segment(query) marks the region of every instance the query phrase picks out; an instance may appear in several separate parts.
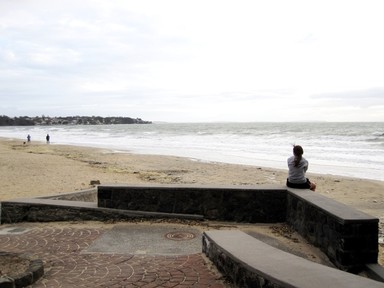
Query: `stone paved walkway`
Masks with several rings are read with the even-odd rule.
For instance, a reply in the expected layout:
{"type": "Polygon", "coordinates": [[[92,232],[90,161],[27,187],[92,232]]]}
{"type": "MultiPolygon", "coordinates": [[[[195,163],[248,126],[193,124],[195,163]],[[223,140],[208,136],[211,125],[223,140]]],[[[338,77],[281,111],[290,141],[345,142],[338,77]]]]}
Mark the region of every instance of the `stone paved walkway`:
{"type": "Polygon", "coordinates": [[[224,282],[222,276],[212,269],[211,264],[202,253],[187,255],[138,255],[119,253],[88,253],[87,249],[97,238],[110,229],[104,225],[92,225],[86,227],[87,223],[81,225],[71,224],[66,225],[53,223],[45,224],[22,223],[20,224],[0,226],[0,251],[24,253],[34,258],[43,259],[45,275],[30,287],[121,287],[210,287],[214,288],[229,287],[224,282]]]}

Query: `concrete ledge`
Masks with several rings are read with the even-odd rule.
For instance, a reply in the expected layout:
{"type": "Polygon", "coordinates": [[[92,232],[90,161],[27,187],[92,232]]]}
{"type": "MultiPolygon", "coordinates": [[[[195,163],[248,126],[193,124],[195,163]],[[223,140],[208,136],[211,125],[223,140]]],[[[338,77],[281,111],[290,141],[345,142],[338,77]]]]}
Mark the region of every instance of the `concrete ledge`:
{"type": "Polygon", "coordinates": [[[26,259],[30,261],[28,268],[23,272],[17,275],[10,277],[8,276],[4,277],[0,277],[0,288],[17,288],[26,287],[31,285],[43,276],[44,272],[43,261],[39,259],[31,260],[27,257],[14,253],[4,252],[0,252],[0,257],[6,255],[13,255],[13,256],[26,259]]]}
{"type": "Polygon", "coordinates": [[[377,264],[369,264],[367,265],[365,270],[369,277],[369,278],[373,279],[377,281],[384,282],[384,269],[381,265],[377,264]]]}
{"type": "Polygon", "coordinates": [[[365,269],[365,264],[372,263],[377,263],[378,251],[378,239],[379,219],[321,195],[308,190],[290,189],[287,189],[287,217],[286,222],[289,224],[312,244],[320,248],[338,268],[348,271],[355,272],[365,269]]]}
{"type": "Polygon", "coordinates": [[[195,220],[201,220],[204,218],[200,215],[173,214],[153,212],[120,210],[116,209],[101,208],[97,207],[96,203],[89,202],[43,199],[16,199],[16,200],[1,202],[1,223],[34,222],[70,221],[83,221],[87,220],[96,221],[106,221],[129,220],[143,218],[169,218],[195,220]]]}
{"type": "Polygon", "coordinates": [[[288,196],[292,196],[312,204],[312,206],[327,213],[332,215],[337,218],[340,223],[344,223],[357,221],[359,222],[363,221],[376,222],[379,220],[363,212],[329,198],[317,193],[308,190],[287,188],[288,196]]]}
{"type": "Polygon", "coordinates": [[[76,201],[89,202],[97,202],[97,188],[93,188],[89,189],[78,191],[67,193],[50,196],[47,196],[37,197],[35,198],[41,199],[62,200],[76,201]]]}
{"type": "Polygon", "coordinates": [[[309,287],[316,288],[330,287],[347,288],[359,288],[363,287],[380,288],[384,288],[384,283],[365,278],[315,263],[275,248],[264,243],[243,232],[235,230],[221,230],[217,231],[208,231],[203,233],[203,251],[223,274],[227,276],[238,287],[290,287],[305,288],[309,287]]]}

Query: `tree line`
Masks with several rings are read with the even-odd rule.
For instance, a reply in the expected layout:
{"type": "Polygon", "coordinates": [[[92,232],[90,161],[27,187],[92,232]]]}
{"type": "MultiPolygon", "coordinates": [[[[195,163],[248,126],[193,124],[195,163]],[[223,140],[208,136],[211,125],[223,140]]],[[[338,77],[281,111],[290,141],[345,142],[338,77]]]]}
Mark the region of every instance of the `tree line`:
{"type": "Polygon", "coordinates": [[[46,125],[95,125],[130,124],[151,124],[151,121],[145,121],[140,118],[122,117],[112,117],[90,116],[75,116],[57,117],[41,116],[31,117],[27,116],[13,117],[9,117],[3,114],[0,118],[0,126],[23,126],[46,125]]]}

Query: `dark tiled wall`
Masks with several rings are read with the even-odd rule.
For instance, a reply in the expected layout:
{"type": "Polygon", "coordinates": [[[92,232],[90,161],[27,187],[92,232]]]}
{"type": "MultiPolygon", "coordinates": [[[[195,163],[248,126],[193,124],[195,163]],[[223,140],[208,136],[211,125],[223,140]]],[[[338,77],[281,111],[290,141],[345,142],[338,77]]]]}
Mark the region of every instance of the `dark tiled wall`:
{"type": "Polygon", "coordinates": [[[206,219],[228,221],[255,223],[269,223],[284,222],[286,218],[286,190],[282,189],[260,189],[240,187],[223,187],[173,186],[158,186],[154,187],[132,186],[98,186],[98,207],[113,208],[127,210],[138,210],[156,212],[203,215],[206,219]]]}
{"type": "Polygon", "coordinates": [[[322,203],[320,208],[315,201],[311,202],[296,196],[295,194],[287,193],[287,222],[295,228],[300,234],[322,250],[339,269],[351,271],[359,271],[365,264],[372,263],[377,263],[378,251],[378,219],[372,217],[368,217],[361,212],[361,217],[359,218],[359,211],[347,206],[340,204],[337,205],[339,216],[326,210],[327,206],[330,207],[335,205],[335,201],[328,199],[321,199],[322,203]],[[345,216],[340,218],[340,214],[345,216]]]}

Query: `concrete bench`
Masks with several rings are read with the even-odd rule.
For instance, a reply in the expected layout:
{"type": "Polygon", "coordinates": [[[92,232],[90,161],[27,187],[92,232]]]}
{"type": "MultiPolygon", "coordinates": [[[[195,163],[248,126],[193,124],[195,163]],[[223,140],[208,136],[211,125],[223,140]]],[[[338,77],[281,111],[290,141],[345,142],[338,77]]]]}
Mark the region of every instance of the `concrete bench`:
{"type": "Polygon", "coordinates": [[[223,274],[227,276],[237,287],[290,287],[305,288],[310,287],[314,288],[321,287],[355,288],[368,287],[375,288],[384,287],[384,283],[376,281],[326,266],[321,265],[270,246],[243,232],[236,230],[217,230],[215,231],[206,231],[203,235],[203,251],[223,274]]]}
{"type": "Polygon", "coordinates": [[[304,237],[312,244],[320,248],[339,269],[355,273],[363,269],[366,264],[377,263],[378,249],[378,227],[379,219],[346,205],[333,200],[317,193],[314,193],[308,190],[293,189],[289,188],[287,191],[287,215],[286,222],[292,226],[300,235],[304,237]]]}

